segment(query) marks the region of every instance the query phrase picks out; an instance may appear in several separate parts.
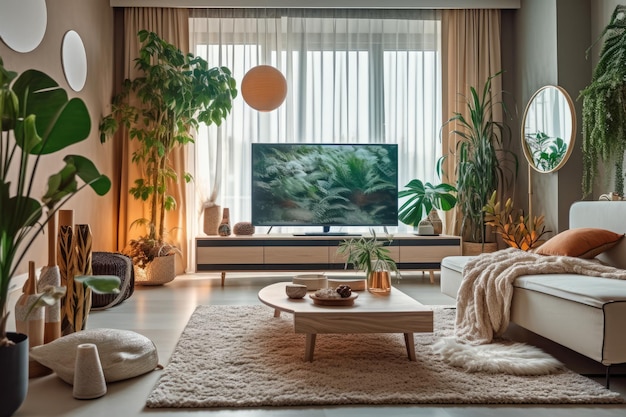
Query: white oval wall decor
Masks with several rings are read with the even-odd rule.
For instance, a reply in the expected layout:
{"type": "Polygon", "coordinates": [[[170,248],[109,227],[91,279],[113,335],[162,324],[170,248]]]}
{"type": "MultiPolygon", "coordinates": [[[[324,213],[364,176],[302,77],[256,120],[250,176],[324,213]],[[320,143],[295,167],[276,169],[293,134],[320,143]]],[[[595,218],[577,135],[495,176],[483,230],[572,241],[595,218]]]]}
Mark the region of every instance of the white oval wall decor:
{"type": "Polygon", "coordinates": [[[45,0],[0,0],[0,33],[0,37],[5,44],[10,48],[18,52],[24,53],[32,51],[40,44],[44,37],[47,24],[47,9],[45,0]]]}
{"type": "Polygon", "coordinates": [[[87,76],[87,63],[86,52],[81,37],[77,32],[70,30],[65,35],[63,39],[62,50],[62,59],[63,67],[66,79],[70,87],[75,91],[80,91],[84,87],[87,76]]]}

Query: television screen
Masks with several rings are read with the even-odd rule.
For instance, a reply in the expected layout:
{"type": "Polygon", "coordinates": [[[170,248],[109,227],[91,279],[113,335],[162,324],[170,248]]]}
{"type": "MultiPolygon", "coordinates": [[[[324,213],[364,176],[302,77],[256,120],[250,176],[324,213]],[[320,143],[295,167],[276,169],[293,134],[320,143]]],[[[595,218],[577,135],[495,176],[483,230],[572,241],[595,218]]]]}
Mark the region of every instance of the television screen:
{"type": "Polygon", "coordinates": [[[397,168],[398,152],[396,144],[264,144],[252,144],[252,223],[258,226],[325,226],[325,231],[331,226],[398,226],[398,179],[397,168]]]}

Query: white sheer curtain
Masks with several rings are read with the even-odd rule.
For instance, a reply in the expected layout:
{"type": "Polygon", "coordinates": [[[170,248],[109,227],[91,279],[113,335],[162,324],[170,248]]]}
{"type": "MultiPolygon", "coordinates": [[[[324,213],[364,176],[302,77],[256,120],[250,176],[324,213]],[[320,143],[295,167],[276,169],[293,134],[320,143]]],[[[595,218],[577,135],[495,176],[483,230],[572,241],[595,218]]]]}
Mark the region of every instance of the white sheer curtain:
{"type": "MultiPolygon", "coordinates": [[[[235,100],[232,113],[219,128],[212,126],[200,130],[189,163],[195,178],[195,188],[188,194],[197,200],[190,207],[190,236],[202,235],[200,214],[203,201],[208,199],[214,187],[215,167],[222,173],[217,203],[230,209],[231,223],[251,220],[250,144],[256,142],[356,143],[397,143],[399,148],[399,188],[415,178],[430,181],[436,180],[435,165],[441,153],[439,130],[441,123],[441,69],[440,12],[428,10],[213,9],[191,9],[190,14],[190,39],[192,52],[205,58],[211,66],[227,66],[239,83],[246,72],[256,65],[269,64],[279,69],[287,78],[288,94],[282,106],[273,112],[260,113],[247,106],[241,96],[235,100]],[[221,147],[221,166],[217,161],[221,147]]],[[[401,223],[398,229],[390,228],[390,232],[406,229],[401,223]]],[[[267,228],[257,228],[257,233],[263,233],[267,228]]]]}

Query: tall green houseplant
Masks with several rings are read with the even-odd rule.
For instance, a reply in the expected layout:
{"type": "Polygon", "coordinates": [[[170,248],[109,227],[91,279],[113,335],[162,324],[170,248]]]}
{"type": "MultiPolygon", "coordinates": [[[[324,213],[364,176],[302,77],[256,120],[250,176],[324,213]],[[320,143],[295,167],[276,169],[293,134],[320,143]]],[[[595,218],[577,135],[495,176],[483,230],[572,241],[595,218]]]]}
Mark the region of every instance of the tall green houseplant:
{"type": "Polygon", "coordinates": [[[467,116],[457,111],[444,125],[453,123],[454,129],[451,133],[458,136],[459,140],[456,145],[457,203],[462,216],[460,232],[465,242],[485,243],[487,239],[484,207],[489,201],[494,191],[516,177],[518,165],[517,155],[503,147],[506,134],[510,136],[510,128],[505,122],[494,120],[493,113],[498,108],[502,109],[503,115],[509,114],[503,101],[492,99],[492,79],[500,75],[500,72],[487,79],[480,94],[474,87],[470,87],[470,95],[466,98],[467,116]]]}
{"type": "MultiPolygon", "coordinates": [[[[122,92],[113,99],[112,114],[104,117],[100,124],[101,140],[105,140],[116,132],[121,125],[128,130],[130,139],[138,142],[139,146],[132,154],[132,161],[142,167],[142,177],[136,179],[130,193],[135,199],[148,202],[149,217],[137,219],[133,224],[147,226],[146,235],[131,243],[131,252],[149,262],[165,244],[165,211],[176,209],[176,200],[168,192],[168,185],[180,180],[169,159],[173,150],[193,142],[192,132],[200,123],[220,125],[232,108],[232,101],[237,95],[236,82],[228,68],[222,67],[210,68],[205,60],[190,53],[186,54],[176,47],[159,38],[155,33],[143,30],[138,33],[138,38],[142,45],[135,63],[140,72],[140,77],[125,80],[122,92]]],[[[184,173],[183,178],[187,183],[191,180],[190,174],[184,173]]]]}
{"type": "Polygon", "coordinates": [[[604,38],[604,42],[597,65],[594,70],[591,83],[581,92],[579,98],[583,100],[582,120],[583,136],[583,176],[582,191],[583,197],[590,195],[598,172],[599,165],[604,165],[607,175],[612,168],[614,172],[615,190],[619,195],[624,195],[624,179],[622,169],[626,144],[626,6],[619,5],[615,8],[609,23],[603,31],[599,39],[604,38]]]}
{"type": "Polygon", "coordinates": [[[10,282],[34,241],[42,234],[48,222],[58,209],[80,190],[89,186],[99,195],[104,195],[109,191],[111,184],[109,178],[101,174],[90,160],[82,156],[69,154],[63,158],[64,166],[47,178],[47,190],[43,196],[37,195],[36,185],[42,180],[37,175],[43,164],[43,158],[87,139],[91,128],[91,120],[85,103],[78,98],[68,99],[67,93],[49,76],[37,70],[28,70],[19,75],[15,72],[6,69],[0,57],[0,205],[2,213],[0,217],[0,348],[11,344],[6,332],[8,291],[10,282]]]}

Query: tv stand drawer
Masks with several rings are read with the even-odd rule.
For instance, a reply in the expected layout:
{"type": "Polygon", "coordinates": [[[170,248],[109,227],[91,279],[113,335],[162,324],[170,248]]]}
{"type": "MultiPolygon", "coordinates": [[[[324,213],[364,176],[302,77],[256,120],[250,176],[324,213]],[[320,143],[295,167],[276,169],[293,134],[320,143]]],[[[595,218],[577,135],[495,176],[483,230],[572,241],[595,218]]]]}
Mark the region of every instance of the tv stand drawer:
{"type": "Polygon", "coordinates": [[[306,247],[306,246],[268,246],[264,248],[264,263],[268,264],[329,264],[329,252],[327,247],[319,246],[306,247]]]}

